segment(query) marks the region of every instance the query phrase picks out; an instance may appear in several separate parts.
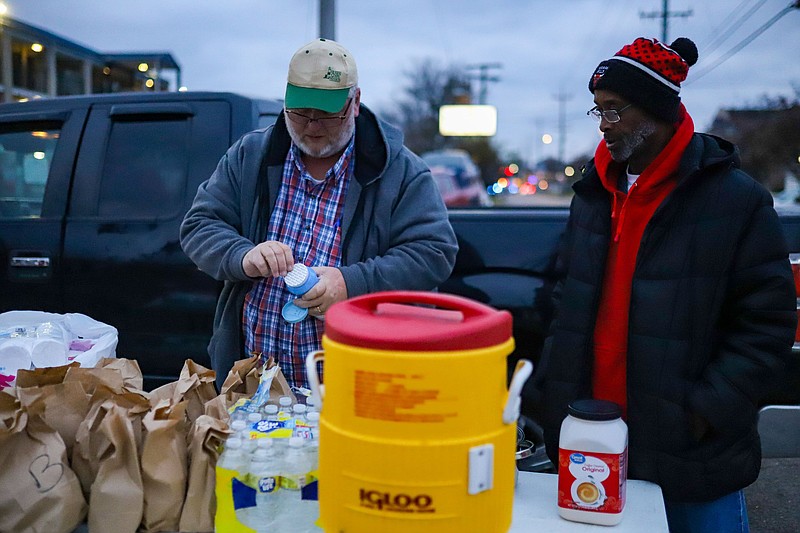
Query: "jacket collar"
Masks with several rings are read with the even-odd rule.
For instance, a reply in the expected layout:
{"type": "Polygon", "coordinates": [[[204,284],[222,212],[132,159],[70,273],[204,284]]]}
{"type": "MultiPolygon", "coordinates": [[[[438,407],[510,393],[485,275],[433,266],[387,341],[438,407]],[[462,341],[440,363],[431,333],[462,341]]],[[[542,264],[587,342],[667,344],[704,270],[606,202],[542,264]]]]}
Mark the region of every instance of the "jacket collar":
{"type": "MultiPolygon", "coordinates": [[[[389,164],[389,154],[391,150],[390,137],[397,132],[384,131],[384,126],[370,110],[362,104],[359,115],[356,120],[355,137],[355,157],[354,176],[362,186],[367,186],[374,180],[379,178],[389,164]]],[[[282,166],[291,145],[291,139],[286,126],[284,112],[281,111],[273,128],[269,143],[266,150],[266,166],[282,166]]]]}
{"type": "MultiPolygon", "coordinates": [[[[676,173],[679,187],[683,187],[687,182],[691,182],[699,171],[712,171],[716,169],[738,168],[741,164],[737,147],[728,141],[712,135],[700,133],[695,133],[684,151],[676,173]]],[[[605,190],[597,172],[595,159],[593,158],[587,163],[582,171],[583,178],[573,185],[573,190],[579,195],[602,194],[605,190]]]]}

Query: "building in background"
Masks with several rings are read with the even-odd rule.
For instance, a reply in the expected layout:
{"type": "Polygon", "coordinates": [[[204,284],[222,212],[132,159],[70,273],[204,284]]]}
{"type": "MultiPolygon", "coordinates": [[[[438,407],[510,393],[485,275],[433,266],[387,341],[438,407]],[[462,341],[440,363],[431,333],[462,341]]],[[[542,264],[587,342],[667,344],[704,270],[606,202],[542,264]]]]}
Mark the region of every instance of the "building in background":
{"type": "Polygon", "coordinates": [[[797,180],[800,176],[800,101],[778,100],[758,109],[722,109],[718,111],[709,131],[734,143],[738,146],[743,169],[773,192],[782,191],[789,176],[797,180]]]}
{"type": "Polygon", "coordinates": [[[0,16],[0,101],[9,102],[41,97],[136,91],[161,91],[178,90],[181,86],[181,68],[169,52],[104,53],[93,50],[43,29],[22,22],[5,15],[0,16]]]}

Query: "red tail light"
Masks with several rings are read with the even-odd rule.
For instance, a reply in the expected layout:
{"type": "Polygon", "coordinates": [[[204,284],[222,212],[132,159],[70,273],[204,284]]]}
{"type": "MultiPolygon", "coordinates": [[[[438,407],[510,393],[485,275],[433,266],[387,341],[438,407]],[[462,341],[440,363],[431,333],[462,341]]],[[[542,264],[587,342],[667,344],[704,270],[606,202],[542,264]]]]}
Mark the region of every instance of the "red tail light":
{"type": "Polygon", "coordinates": [[[795,343],[800,343],[800,253],[791,253],[789,257],[793,275],[797,300],[797,308],[798,322],[795,335],[795,343]]]}
{"type": "MultiPolygon", "coordinates": [[[[800,304],[799,302],[797,311],[798,319],[798,323],[796,328],[795,339],[795,343],[796,343],[800,342],[800,304]]],[[[797,301],[800,302],[800,300],[797,301]]]]}

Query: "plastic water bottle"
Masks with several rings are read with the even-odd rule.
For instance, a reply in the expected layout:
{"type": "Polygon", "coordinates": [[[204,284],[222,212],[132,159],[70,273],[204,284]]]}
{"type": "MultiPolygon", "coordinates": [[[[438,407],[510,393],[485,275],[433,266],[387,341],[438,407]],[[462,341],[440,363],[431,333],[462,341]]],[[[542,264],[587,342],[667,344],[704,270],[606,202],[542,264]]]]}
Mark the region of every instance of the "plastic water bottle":
{"type": "Polygon", "coordinates": [[[263,409],[263,419],[269,421],[278,421],[278,406],[273,404],[266,404],[263,409]]]}
{"type": "Polygon", "coordinates": [[[242,410],[238,409],[231,414],[231,422],[234,422],[238,420],[246,420],[246,418],[247,414],[242,410]]]}
{"type": "MultiPolygon", "coordinates": [[[[298,531],[309,532],[317,532],[321,530],[314,524],[319,516],[319,501],[311,501],[301,500],[302,515],[301,515],[299,527],[304,527],[305,529],[298,529],[298,531]]],[[[319,467],[319,440],[313,440],[307,442],[304,448],[307,458],[309,472],[315,472],[319,467]]],[[[307,481],[309,483],[317,479],[315,475],[308,474],[307,481]]]]}
{"type": "Polygon", "coordinates": [[[306,416],[307,408],[305,404],[295,403],[292,408],[293,414],[293,418],[298,421],[302,422],[306,422],[306,416]]]}
{"type": "Polygon", "coordinates": [[[247,421],[239,419],[240,420],[234,420],[231,424],[231,428],[234,432],[235,437],[241,440],[243,453],[248,454],[255,450],[255,443],[251,437],[249,427],[247,421]]]}
{"type": "MultiPolygon", "coordinates": [[[[218,460],[217,464],[217,468],[235,471],[234,477],[241,480],[246,477],[249,464],[249,457],[245,452],[242,440],[235,436],[232,436],[227,439],[224,445],[223,451],[218,460]]],[[[235,514],[238,521],[246,525],[250,525],[250,509],[247,508],[235,509],[235,514]]]]}
{"type": "Polygon", "coordinates": [[[223,451],[219,458],[217,465],[217,467],[235,471],[240,474],[246,466],[246,457],[244,453],[242,440],[236,437],[231,437],[226,440],[223,451]]]}
{"type": "Polygon", "coordinates": [[[291,437],[281,470],[281,488],[280,492],[281,514],[281,519],[277,526],[276,531],[289,531],[297,533],[313,530],[313,526],[318,514],[318,507],[317,502],[301,501],[301,489],[306,485],[311,466],[308,455],[304,448],[305,440],[299,437],[291,437]]]}
{"type": "Polygon", "coordinates": [[[283,420],[291,418],[293,412],[292,407],[293,402],[290,396],[281,396],[279,399],[279,406],[278,416],[279,420],[283,420]]]}
{"type": "Polygon", "coordinates": [[[319,411],[319,401],[315,396],[311,395],[306,398],[306,406],[308,412],[319,411]]]}
{"type": "Polygon", "coordinates": [[[275,439],[267,438],[262,438],[257,440],[257,449],[265,449],[272,453],[276,453],[276,460],[280,460],[278,448],[276,446],[275,439]]]}
{"type": "Polygon", "coordinates": [[[306,414],[306,424],[308,425],[309,429],[310,436],[312,440],[317,440],[319,437],[319,428],[320,412],[313,411],[306,414]]]}
{"type": "Polygon", "coordinates": [[[275,526],[280,517],[279,497],[280,493],[280,466],[278,457],[273,447],[270,439],[261,439],[251,461],[249,470],[256,483],[256,508],[252,515],[252,523],[258,533],[276,531],[275,526]]]}
{"type": "Polygon", "coordinates": [[[308,458],[309,466],[309,471],[314,471],[318,469],[319,461],[319,440],[312,440],[306,444],[305,450],[307,454],[308,458]]]}

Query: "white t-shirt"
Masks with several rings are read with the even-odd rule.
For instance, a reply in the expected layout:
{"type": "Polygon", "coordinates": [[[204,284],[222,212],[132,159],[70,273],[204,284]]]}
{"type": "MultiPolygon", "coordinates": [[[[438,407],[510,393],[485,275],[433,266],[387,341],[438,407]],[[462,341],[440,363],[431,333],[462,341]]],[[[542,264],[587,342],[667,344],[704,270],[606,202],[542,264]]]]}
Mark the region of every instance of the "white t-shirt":
{"type": "Polygon", "coordinates": [[[637,179],[639,178],[639,174],[632,174],[629,169],[629,166],[626,170],[627,178],[627,190],[629,191],[632,186],[637,179]]]}

